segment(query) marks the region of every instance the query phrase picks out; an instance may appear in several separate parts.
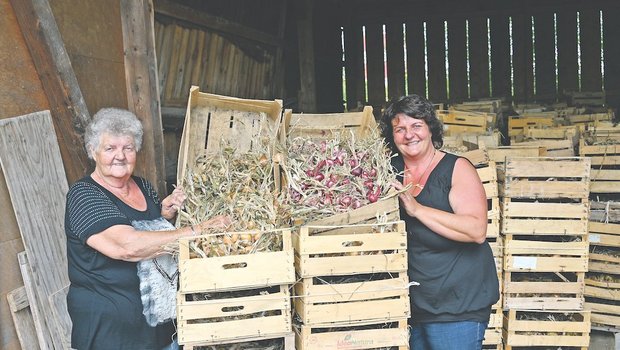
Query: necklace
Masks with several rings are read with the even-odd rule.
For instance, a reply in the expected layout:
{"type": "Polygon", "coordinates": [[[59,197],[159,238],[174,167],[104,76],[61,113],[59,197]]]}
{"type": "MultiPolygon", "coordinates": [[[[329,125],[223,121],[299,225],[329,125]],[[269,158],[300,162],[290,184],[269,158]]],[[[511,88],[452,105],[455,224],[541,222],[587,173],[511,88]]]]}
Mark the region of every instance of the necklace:
{"type": "Polygon", "coordinates": [[[434,148],[433,153],[430,159],[427,163],[423,171],[413,185],[412,184],[413,188],[419,188],[421,191],[424,187],[424,185],[422,184],[420,184],[420,182],[428,170],[433,160],[436,153],[436,148],[435,150],[434,148]]]}

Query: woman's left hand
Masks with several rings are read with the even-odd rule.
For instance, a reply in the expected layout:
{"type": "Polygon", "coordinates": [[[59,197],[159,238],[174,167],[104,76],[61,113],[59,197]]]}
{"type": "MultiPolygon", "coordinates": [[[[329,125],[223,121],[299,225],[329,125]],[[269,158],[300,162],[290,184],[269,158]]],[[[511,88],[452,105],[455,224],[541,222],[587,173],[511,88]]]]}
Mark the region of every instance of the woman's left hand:
{"type": "Polygon", "coordinates": [[[164,218],[169,219],[173,219],[176,215],[179,209],[183,208],[184,203],[187,197],[182,187],[179,186],[174,189],[172,193],[162,200],[161,204],[162,204],[161,214],[164,218]]]}

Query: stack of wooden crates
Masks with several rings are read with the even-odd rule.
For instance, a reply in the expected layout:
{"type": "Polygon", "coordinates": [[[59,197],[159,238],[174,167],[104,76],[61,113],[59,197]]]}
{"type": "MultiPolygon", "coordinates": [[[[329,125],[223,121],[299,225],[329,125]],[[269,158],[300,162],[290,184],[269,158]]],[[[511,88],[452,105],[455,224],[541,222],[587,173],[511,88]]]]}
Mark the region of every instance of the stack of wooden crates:
{"type": "MultiPolygon", "coordinates": [[[[294,350],[294,335],[292,331],[291,298],[290,291],[295,280],[293,247],[291,229],[281,228],[259,234],[282,234],[281,250],[268,252],[210,257],[205,257],[192,253],[194,238],[181,239],[179,243],[179,289],[177,300],[178,340],[185,349],[195,349],[207,346],[224,349],[234,347],[236,343],[275,341],[281,343],[284,350],[294,350]]],[[[223,140],[233,144],[237,152],[248,152],[255,148],[258,137],[265,132],[275,141],[281,119],[282,107],[281,101],[246,100],[198,92],[199,87],[191,87],[179,159],[178,179],[183,179],[185,172],[192,168],[198,156],[211,152],[219,152],[223,140]]],[[[239,232],[253,234],[258,232],[239,232]]]]}
{"type": "Polygon", "coordinates": [[[584,300],[585,274],[588,262],[588,225],[590,162],[589,158],[531,157],[531,158],[506,158],[502,205],[502,233],[504,237],[504,307],[506,311],[504,322],[504,336],[505,348],[533,346],[575,347],[586,349],[589,345],[590,313],[583,310],[584,300]]]}
{"type": "MultiPolygon", "coordinates": [[[[407,237],[404,222],[400,220],[397,195],[392,196],[346,213],[338,214],[314,221],[300,223],[293,234],[297,280],[293,301],[295,318],[296,346],[297,350],[322,349],[361,349],[392,348],[407,349],[409,336],[407,321],[410,315],[409,290],[407,271],[407,237]]],[[[285,111],[280,135],[285,145],[286,137],[302,137],[310,139],[323,139],[338,135],[345,137],[350,133],[359,138],[377,132],[371,106],[360,112],[325,114],[295,114],[289,110],[285,111]]]]}

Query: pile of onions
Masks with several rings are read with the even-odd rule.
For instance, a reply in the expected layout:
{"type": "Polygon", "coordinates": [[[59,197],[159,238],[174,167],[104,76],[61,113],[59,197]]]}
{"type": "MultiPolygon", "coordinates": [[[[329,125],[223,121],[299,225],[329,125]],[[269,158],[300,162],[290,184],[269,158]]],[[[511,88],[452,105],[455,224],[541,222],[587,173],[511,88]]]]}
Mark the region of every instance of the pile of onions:
{"type": "Polygon", "coordinates": [[[284,194],[283,204],[288,206],[292,218],[307,222],[354,209],[376,202],[386,195],[396,177],[391,164],[391,154],[383,138],[373,134],[357,139],[351,134],[336,134],[335,138],[318,140],[300,136],[288,140],[282,165],[287,184],[284,194]]]}
{"type": "Polygon", "coordinates": [[[225,215],[231,218],[232,224],[227,233],[217,232],[201,232],[204,236],[198,238],[190,244],[195,257],[205,257],[246,254],[262,251],[281,251],[281,233],[276,228],[285,227],[282,220],[287,221],[286,216],[279,212],[279,205],[274,182],[272,164],[268,149],[250,153],[237,154],[234,148],[224,147],[219,153],[200,156],[196,161],[195,166],[189,169],[182,184],[187,195],[185,206],[180,212],[181,225],[194,224],[204,221],[219,215],[225,215]]]}

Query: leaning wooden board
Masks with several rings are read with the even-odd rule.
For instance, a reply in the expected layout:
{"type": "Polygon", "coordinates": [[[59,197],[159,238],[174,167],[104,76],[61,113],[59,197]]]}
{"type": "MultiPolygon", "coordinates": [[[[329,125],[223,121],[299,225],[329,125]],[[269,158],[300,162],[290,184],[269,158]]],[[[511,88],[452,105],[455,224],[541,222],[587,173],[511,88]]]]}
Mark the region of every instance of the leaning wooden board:
{"type": "Polygon", "coordinates": [[[25,287],[21,286],[7,294],[7,299],[11,312],[11,314],[17,335],[22,349],[40,349],[37,336],[31,309],[25,287]]]}
{"type": "MultiPolygon", "coordinates": [[[[63,230],[64,220],[65,198],[68,186],[50,112],[43,111],[0,121],[0,160],[24,245],[32,272],[33,284],[37,299],[41,302],[41,311],[47,325],[51,327],[51,336],[55,348],[62,348],[66,341],[62,339],[62,334],[68,334],[65,330],[56,329],[49,300],[49,296],[68,285],[67,264],[65,238],[63,230]]],[[[63,316],[68,318],[68,313],[63,316]]]]}

